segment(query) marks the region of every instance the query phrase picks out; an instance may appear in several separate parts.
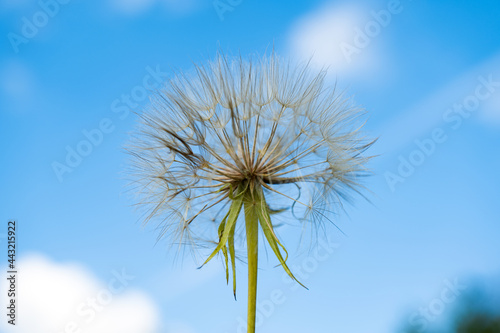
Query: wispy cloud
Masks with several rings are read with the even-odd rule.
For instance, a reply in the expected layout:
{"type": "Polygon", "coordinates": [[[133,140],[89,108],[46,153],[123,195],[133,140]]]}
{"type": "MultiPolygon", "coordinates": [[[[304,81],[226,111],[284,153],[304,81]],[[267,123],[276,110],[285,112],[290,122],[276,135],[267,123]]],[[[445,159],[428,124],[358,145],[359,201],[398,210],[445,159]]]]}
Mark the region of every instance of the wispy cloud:
{"type": "Polygon", "coordinates": [[[397,151],[410,144],[416,139],[423,136],[434,128],[441,126],[458,124],[459,128],[463,123],[471,121],[475,118],[490,125],[500,124],[500,52],[490,58],[470,68],[414,105],[402,111],[383,126],[378,132],[383,134],[376,145],[384,152],[397,151]],[[465,104],[476,99],[478,104],[469,106],[470,110],[460,111],[465,104]],[[486,94],[485,100],[474,98],[478,88],[481,94],[486,94]],[[483,83],[491,80],[490,84],[483,83]]]}

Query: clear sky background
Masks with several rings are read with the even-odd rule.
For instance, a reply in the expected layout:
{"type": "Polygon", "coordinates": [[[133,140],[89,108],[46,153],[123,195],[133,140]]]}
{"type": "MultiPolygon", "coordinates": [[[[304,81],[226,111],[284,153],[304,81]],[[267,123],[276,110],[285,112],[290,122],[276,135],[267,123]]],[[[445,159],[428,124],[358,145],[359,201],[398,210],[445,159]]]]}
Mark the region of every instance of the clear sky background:
{"type": "MultiPolygon", "coordinates": [[[[175,333],[245,332],[238,327],[246,315],[246,271],[243,263],[238,266],[238,302],[233,300],[231,288],[225,285],[223,262],[215,260],[201,270],[195,268],[201,263],[190,256],[176,257],[166,241],[157,243],[154,226],[142,228],[130,194],[124,193],[126,158],[122,148],[137,119],[133,113],[147,104],[147,91],[158,87],[173,69],[186,69],[215,55],[218,49],[230,54],[262,54],[272,48],[297,62],[312,58],[313,68],[329,67],[328,82],[348,91],[369,113],[367,134],[381,138],[369,153],[380,155],[369,165],[375,174],[365,181],[371,203],[359,197],[336,221],[347,236],[327,227],[328,239],[316,252],[291,248],[290,265],[301,272],[308,291],[288,283],[272,256],[262,262],[259,284],[259,332],[340,332],[401,333],[401,322],[418,330],[445,321],[470,279],[498,280],[500,273],[500,189],[500,4],[496,1],[257,1],[145,0],[65,1],[0,0],[0,30],[0,242],[4,242],[8,219],[18,220],[19,322],[15,329],[0,322],[0,332],[175,333]],[[418,311],[428,309],[432,316],[425,317],[418,311]],[[79,149],[87,156],[70,156],[79,149]],[[85,143],[93,132],[93,144],[85,143]]],[[[301,229],[288,226],[281,231],[282,237],[292,239],[301,229]]],[[[1,303],[6,304],[3,277],[1,303]]],[[[0,265],[5,268],[6,258],[3,250],[0,265]]]]}

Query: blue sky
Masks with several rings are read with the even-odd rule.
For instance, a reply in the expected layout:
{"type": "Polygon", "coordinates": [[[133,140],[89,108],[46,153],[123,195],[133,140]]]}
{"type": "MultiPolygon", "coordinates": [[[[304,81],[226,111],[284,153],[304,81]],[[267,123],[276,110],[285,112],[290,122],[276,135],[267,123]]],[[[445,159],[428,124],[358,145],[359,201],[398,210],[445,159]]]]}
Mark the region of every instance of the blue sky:
{"type": "MultiPolygon", "coordinates": [[[[186,69],[215,55],[218,49],[230,54],[262,54],[273,47],[280,55],[299,61],[312,57],[313,68],[329,67],[328,81],[346,89],[370,114],[366,132],[380,138],[370,153],[379,155],[370,165],[375,175],[366,180],[371,203],[358,199],[337,222],[349,236],[342,236],[333,228],[328,229],[330,244],[322,246],[323,252],[292,251],[291,266],[302,267],[309,291],[294,288],[283,279],[272,258],[262,264],[258,297],[266,304],[276,295],[272,308],[262,305],[259,332],[394,332],[420,308],[436,304],[450,281],[478,276],[490,279],[499,278],[500,222],[499,190],[500,94],[500,6],[497,1],[468,2],[464,1],[222,1],[214,3],[197,0],[109,0],[98,2],[68,1],[64,3],[2,0],[0,7],[0,147],[3,157],[0,166],[0,218],[5,232],[8,219],[18,219],[20,274],[29,293],[21,291],[20,326],[15,330],[0,325],[5,332],[34,332],[27,322],[31,315],[40,332],[63,332],[67,322],[76,322],[82,332],[170,332],[175,333],[238,332],[239,319],[246,315],[244,265],[239,265],[239,301],[233,301],[231,288],[225,285],[223,265],[215,261],[198,271],[192,257],[176,258],[166,242],[156,243],[156,231],[151,227],[142,228],[130,195],[124,192],[126,157],[122,149],[137,119],[133,113],[147,104],[147,90],[155,88],[176,69],[186,69]],[[75,313],[93,295],[105,295],[118,271],[124,270],[132,277],[93,317],[75,313]],[[67,161],[68,149],[88,152],[87,156],[67,161]],[[59,292],[43,293],[39,290],[52,283],[59,292]],[[86,134],[94,133],[92,146],[85,145],[86,134]],[[68,169],[53,169],[64,164],[68,169]]],[[[435,318],[435,323],[444,320],[454,304],[445,302],[443,313],[435,318]]],[[[288,226],[281,235],[292,238],[297,230],[288,226]]]]}

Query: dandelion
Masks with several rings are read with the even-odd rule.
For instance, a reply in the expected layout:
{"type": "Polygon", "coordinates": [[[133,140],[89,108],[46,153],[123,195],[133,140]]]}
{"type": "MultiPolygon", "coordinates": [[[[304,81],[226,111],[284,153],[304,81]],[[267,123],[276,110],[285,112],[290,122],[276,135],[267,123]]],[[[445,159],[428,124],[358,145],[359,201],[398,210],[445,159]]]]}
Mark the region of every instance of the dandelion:
{"type": "Polygon", "coordinates": [[[145,223],[154,220],[158,222],[159,238],[170,237],[176,245],[189,244],[194,246],[213,245],[213,250],[203,265],[221,253],[224,259],[228,284],[231,270],[234,294],[236,298],[236,245],[240,239],[246,239],[248,270],[248,332],[255,332],[258,254],[258,239],[261,234],[289,277],[300,283],[286,264],[288,253],[277,235],[273,221],[276,217],[287,216],[300,224],[317,226],[327,221],[333,222],[333,214],[352,191],[360,191],[359,178],[367,173],[365,167],[367,160],[362,154],[371,144],[360,134],[363,112],[352,105],[349,99],[324,85],[326,71],[313,73],[307,65],[295,67],[273,54],[269,56],[247,60],[219,55],[213,61],[195,67],[192,73],[179,73],[155,94],[148,109],[140,117],[140,123],[128,149],[132,157],[132,171],[139,198],[139,204],[146,207],[145,223]]]}

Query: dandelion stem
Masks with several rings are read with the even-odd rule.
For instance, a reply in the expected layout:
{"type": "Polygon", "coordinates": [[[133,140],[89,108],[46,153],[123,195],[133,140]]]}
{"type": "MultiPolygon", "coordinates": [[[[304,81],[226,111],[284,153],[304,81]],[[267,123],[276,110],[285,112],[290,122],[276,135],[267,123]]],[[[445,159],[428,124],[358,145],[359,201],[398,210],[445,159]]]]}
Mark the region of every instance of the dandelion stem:
{"type": "Polygon", "coordinates": [[[258,198],[256,198],[258,191],[252,191],[247,190],[245,194],[244,202],[245,218],[247,243],[248,263],[248,304],[247,333],[255,333],[256,308],[257,292],[258,258],[258,216],[256,211],[258,198]]]}

